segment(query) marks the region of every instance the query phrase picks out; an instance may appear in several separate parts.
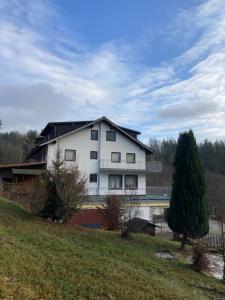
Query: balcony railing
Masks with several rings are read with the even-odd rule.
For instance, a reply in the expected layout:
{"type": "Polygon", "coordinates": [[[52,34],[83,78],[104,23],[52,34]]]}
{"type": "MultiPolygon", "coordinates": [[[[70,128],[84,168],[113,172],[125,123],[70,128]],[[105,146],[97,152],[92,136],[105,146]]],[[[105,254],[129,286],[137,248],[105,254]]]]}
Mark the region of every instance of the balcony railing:
{"type": "Polygon", "coordinates": [[[100,188],[90,188],[89,186],[88,191],[88,195],[127,195],[134,196],[136,195],[148,197],[154,199],[170,199],[171,195],[171,187],[139,187],[136,189],[123,188],[119,189],[111,189],[106,187],[100,188]]]}
{"type": "Polygon", "coordinates": [[[138,170],[145,171],[146,169],[146,165],[145,161],[137,161],[134,163],[127,163],[126,160],[122,160],[119,162],[111,162],[111,160],[107,159],[101,159],[100,162],[100,169],[114,169],[132,170],[138,170]]]}

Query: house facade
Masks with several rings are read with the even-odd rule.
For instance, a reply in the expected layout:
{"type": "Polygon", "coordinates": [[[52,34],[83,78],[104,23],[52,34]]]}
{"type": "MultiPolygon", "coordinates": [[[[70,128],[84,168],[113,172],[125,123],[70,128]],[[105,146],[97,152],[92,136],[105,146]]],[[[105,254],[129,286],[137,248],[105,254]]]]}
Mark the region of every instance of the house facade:
{"type": "Polygon", "coordinates": [[[44,142],[39,144],[33,152],[31,158],[40,161],[45,161],[49,168],[59,147],[63,160],[68,166],[72,163],[76,163],[79,167],[80,171],[87,177],[87,183],[88,195],[98,196],[102,196],[110,194],[125,194],[146,195],[146,182],[147,162],[146,157],[151,155],[154,152],[148,147],[139,141],[136,137],[141,133],[129,129],[120,127],[113,123],[108,119],[104,117],[95,121],[81,124],[80,128],[74,128],[71,125],[71,131],[57,135],[57,128],[59,129],[62,124],[58,123],[48,125],[42,132],[44,142]],[[55,135],[51,133],[53,127],[55,131],[55,135]]]}
{"type": "MultiPolygon", "coordinates": [[[[31,153],[30,160],[37,162],[45,162],[49,169],[59,148],[65,164],[69,166],[74,163],[78,164],[80,171],[87,177],[87,189],[90,202],[85,208],[91,210],[95,208],[96,202],[103,199],[109,194],[127,195],[139,201],[141,216],[145,219],[150,220],[153,212],[150,207],[156,205],[154,201],[156,197],[151,198],[156,192],[156,188],[153,193],[152,188],[146,187],[146,175],[152,172],[159,172],[161,166],[154,163],[151,159],[153,152],[150,148],[137,139],[141,132],[119,126],[114,123],[106,117],[103,117],[94,121],[70,122],[60,122],[48,123],[46,127],[42,130],[41,135],[37,142],[36,146],[31,153]]],[[[160,207],[168,207],[168,200],[162,197],[158,203],[160,207]]]]}

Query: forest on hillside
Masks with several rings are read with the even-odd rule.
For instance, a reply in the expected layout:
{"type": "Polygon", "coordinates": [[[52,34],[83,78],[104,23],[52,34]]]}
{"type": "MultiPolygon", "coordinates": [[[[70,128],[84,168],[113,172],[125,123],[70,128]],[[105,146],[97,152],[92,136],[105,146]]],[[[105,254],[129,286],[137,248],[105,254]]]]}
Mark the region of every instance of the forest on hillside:
{"type": "Polygon", "coordinates": [[[31,130],[30,130],[25,133],[21,133],[17,131],[6,132],[4,133],[0,133],[0,164],[19,163],[21,163],[25,161],[31,149],[34,147],[36,138],[38,134],[37,131],[31,130]]]}
{"type": "MultiPolygon", "coordinates": [[[[201,160],[205,175],[206,189],[206,195],[208,200],[210,211],[220,196],[225,201],[225,142],[221,140],[213,142],[206,139],[204,142],[198,144],[198,147],[201,160]]],[[[166,185],[171,186],[172,184],[173,170],[173,164],[176,151],[177,140],[173,139],[169,139],[161,141],[154,139],[150,139],[149,145],[155,152],[154,159],[162,161],[163,165],[163,169],[161,173],[155,173],[147,175],[147,186],[164,186],[166,185]]]]}

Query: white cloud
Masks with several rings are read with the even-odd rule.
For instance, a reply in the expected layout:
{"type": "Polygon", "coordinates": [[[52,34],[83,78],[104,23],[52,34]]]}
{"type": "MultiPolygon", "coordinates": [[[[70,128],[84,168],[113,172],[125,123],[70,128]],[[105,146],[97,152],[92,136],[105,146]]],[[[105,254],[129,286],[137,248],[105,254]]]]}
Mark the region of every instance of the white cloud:
{"type": "Polygon", "coordinates": [[[7,0],[1,0],[0,8],[0,116],[3,120],[3,129],[12,129],[32,127],[39,128],[49,121],[54,120],[92,119],[104,115],[112,118],[115,122],[138,129],[143,129],[145,142],[149,135],[161,136],[173,136],[182,130],[193,128],[200,138],[209,137],[213,139],[221,137],[225,134],[225,65],[225,8],[222,0],[209,0],[191,9],[180,12],[177,16],[173,26],[168,29],[175,44],[183,37],[187,40],[187,48],[182,55],[167,63],[154,68],[141,65],[135,57],[137,45],[133,49],[132,45],[115,41],[101,45],[95,49],[91,49],[82,43],[80,37],[77,33],[73,34],[65,26],[55,28],[55,24],[66,24],[59,10],[50,2],[40,1],[16,0],[11,1],[10,8],[7,0]]]}

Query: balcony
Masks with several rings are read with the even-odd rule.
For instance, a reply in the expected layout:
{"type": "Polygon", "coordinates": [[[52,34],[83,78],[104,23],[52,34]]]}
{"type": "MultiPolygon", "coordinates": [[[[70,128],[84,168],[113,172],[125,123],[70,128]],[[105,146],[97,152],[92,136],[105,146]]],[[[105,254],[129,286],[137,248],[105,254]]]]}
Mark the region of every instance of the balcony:
{"type": "Polygon", "coordinates": [[[120,162],[111,162],[111,160],[107,159],[101,159],[100,162],[100,170],[105,171],[124,171],[128,172],[130,171],[141,172],[145,172],[146,170],[146,162],[144,161],[137,161],[134,163],[128,163],[124,160],[123,160],[120,162]]]}
{"type": "Polygon", "coordinates": [[[88,195],[93,196],[98,196],[98,195],[102,196],[113,195],[134,196],[140,198],[144,200],[169,200],[171,197],[171,187],[163,186],[164,187],[159,187],[153,186],[155,187],[139,187],[136,189],[127,189],[123,188],[119,189],[109,189],[108,187],[94,188],[88,188],[88,195]]]}
{"type": "Polygon", "coordinates": [[[123,171],[127,172],[131,171],[147,173],[157,173],[162,172],[162,163],[159,161],[141,161],[139,160],[134,163],[127,163],[125,159],[120,162],[111,162],[111,160],[107,159],[101,159],[100,162],[100,170],[105,171],[123,171]]]}

